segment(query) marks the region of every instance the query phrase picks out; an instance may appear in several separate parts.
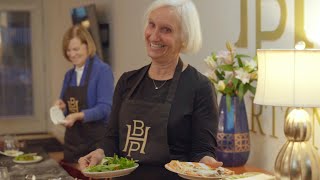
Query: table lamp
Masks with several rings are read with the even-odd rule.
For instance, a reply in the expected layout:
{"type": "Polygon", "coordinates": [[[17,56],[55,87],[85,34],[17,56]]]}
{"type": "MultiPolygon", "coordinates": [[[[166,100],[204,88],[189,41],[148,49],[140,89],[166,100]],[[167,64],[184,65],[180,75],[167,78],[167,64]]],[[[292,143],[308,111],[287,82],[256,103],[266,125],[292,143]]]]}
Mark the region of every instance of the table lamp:
{"type": "Polygon", "coordinates": [[[258,63],[258,76],[257,87],[254,102],[255,104],[277,106],[285,106],[295,108],[287,115],[284,125],[284,132],[287,139],[277,156],[274,167],[276,179],[287,180],[285,179],[320,180],[320,159],[318,153],[311,143],[308,142],[312,133],[312,123],[307,112],[303,108],[310,108],[320,107],[320,50],[316,49],[304,49],[300,50],[292,49],[288,50],[257,49],[258,63]]]}

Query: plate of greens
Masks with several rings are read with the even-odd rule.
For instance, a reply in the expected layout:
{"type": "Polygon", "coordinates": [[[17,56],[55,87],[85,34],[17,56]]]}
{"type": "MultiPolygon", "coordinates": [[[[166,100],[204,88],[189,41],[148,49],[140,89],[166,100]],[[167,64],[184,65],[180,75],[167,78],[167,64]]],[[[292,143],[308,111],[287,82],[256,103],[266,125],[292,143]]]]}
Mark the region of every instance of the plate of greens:
{"type": "Polygon", "coordinates": [[[35,163],[40,161],[44,158],[41,156],[39,156],[35,153],[27,153],[29,154],[24,154],[17,156],[13,159],[13,162],[18,163],[24,164],[29,163],[35,163]]]}
{"type": "Polygon", "coordinates": [[[135,170],[139,165],[135,160],[126,158],[124,157],[119,157],[116,155],[112,156],[114,157],[105,157],[100,164],[86,168],[82,172],[84,176],[92,178],[98,178],[96,179],[103,178],[108,178],[124,176],[129,174],[135,170]]]}

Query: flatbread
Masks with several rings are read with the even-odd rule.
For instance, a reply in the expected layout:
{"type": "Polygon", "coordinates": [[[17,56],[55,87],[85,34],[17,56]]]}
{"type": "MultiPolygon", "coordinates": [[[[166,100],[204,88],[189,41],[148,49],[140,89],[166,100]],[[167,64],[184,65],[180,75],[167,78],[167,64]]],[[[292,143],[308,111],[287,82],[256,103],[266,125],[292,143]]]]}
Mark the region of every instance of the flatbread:
{"type": "Polygon", "coordinates": [[[234,172],[228,169],[222,167],[214,168],[211,167],[203,163],[193,162],[182,162],[175,160],[173,160],[165,166],[168,170],[175,172],[179,174],[183,174],[188,176],[197,177],[223,177],[231,175],[235,174],[234,173],[234,172]]]}

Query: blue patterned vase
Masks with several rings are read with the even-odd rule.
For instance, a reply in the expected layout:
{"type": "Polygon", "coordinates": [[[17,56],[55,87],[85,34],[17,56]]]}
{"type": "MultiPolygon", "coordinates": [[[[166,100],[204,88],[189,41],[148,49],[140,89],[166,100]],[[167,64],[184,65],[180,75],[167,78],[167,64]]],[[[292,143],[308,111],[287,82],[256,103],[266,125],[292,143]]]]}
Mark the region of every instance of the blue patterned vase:
{"type": "Polygon", "coordinates": [[[250,150],[250,139],[249,132],[248,123],[245,105],[244,100],[240,101],[238,97],[236,96],[231,97],[231,104],[230,111],[228,111],[226,100],[226,96],[222,96],[219,107],[219,124],[218,128],[217,139],[218,146],[216,152],[218,160],[223,162],[225,166],[229,167],[240,166],[244,165],[247,161],[249,156],[250,150]]]}

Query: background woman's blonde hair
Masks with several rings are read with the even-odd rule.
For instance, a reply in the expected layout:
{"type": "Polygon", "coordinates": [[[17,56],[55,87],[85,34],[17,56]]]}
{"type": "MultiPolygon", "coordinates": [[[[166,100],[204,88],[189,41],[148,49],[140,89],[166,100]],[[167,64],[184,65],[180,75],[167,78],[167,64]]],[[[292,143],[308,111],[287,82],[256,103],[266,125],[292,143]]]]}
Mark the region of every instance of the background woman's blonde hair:
{"type": "Polygon", "coordinates": [[[200,22],[198,12],[192,0],[156,0],[150,5],[145,14],[145,25],[144,29],[147,27],[148,21],[149,16],[151,12],[162,7],[169,7],[173,8],[180,17],[181,21],[182,35],[183,45],[182,49],[182,53],[195,53],[199,51],[199,50],[202,46],[202,36],[200,22]]]}
{"type": "Polygon", "coordinates": [[[96,46],[93,39],[88,30],[84,27],[80,25],[76,25],[71,27],[65,32],[65,33],[63,37],[62,46],[63,54],[65,58],[69,61],[69,59],[67,55],[67,52],[70,41],[74,38],[79,38],[80,42],[87,45],[88,50],[88,54],[91,59],[96,53],[96,46]]]}

